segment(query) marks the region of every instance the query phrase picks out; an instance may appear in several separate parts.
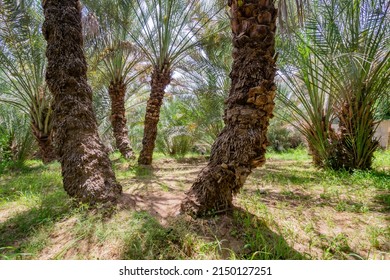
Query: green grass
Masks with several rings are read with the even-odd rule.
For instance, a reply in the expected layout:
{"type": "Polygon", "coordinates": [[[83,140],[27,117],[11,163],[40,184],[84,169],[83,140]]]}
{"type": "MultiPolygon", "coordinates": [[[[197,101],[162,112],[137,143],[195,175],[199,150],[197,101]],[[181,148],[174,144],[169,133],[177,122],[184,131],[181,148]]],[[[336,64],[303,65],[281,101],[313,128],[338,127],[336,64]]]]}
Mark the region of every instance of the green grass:
{"type": "Polygon", "coordinates": [[[298,149],[290,149],[286,151],[282,152],[277,152],[272,149],[267,150],[266,157],[268,159],[276,160],[295,161],[305,161],[310,160],[310,157],[307,152],[305,148],[301,147],[296,148],[298,149]]]}
{"type": "Polygon", "coordinates": [[[112,155],[116,174],[128,197],[137,200],[136,208],[128,205],[120,206],[109,216],[96,210],[92,211],[85,205],[77,205],[71,201],[62,188],[60,165],[56,163],[45,166],[38,161],[28,161],[5,171],[0,178],[0,259],[222,259],[389,259],[390,229],[389,225],[390,201],[390,155],[388,151],[375,153],[374,169],[370,171],[340,172],[319,170],[313,167],[305,150],[300,149],[282,153],[268,153],[266,166],[254,171],[235,201],[237,209],[227,215],[194,220],[184,216],[162,218],[159,208],[170,207],[169,196],[180,197],[189,188],[205,161],[201,159],[178,159],[160,156],[155,162],[154,168],[137,167],[135,161],[126,161],[117,154],[112,155]]]}

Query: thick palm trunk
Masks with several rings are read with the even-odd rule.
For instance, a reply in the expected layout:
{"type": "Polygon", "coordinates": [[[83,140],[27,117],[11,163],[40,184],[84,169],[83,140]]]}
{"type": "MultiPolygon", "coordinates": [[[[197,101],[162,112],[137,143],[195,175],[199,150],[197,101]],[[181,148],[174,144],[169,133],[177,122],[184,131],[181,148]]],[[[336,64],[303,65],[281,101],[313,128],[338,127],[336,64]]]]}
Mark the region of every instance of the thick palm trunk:
{"type": "Polygon", "coordinates": [[[118,81],[111,81],[109,89],[109,93],[111,100],[111,121],[113,129],[114,137],[116,142],[116,146],[124,158],[129,159],[134,158],[134,153],[131,147],[130,141],[128,137],[128,131],[126,127],[125,103],[126,85],[122,80],[118,81]]]}
{"type": "Polygon", "coordinates": [[[274,80],[276,70],[274,57],[275,51],[275,24],[277,12],[272,1],[264,0],[253,1],[247,0],[234,0],[229,2],[232,16],[233,46],[234,44],[233,56],[234,60],[231,75],[232,84],[224,117],[225,127],[217,138],[212,148],[209,164],[201,171],[182,204],[182,211],[195,216],[199,216],[226,210],[232,207],[232,198],[243,186],[252,169],[265,164],[265,155],[267,144],[267,130],[274,106],[274,99],[276,88],[274,80]]]}
{"type": "Polygon", "coordinates": [[[68,194],[80,201],[87,202],[93,204],[97,202],[114,202],[122,190],[117,182],[107,154],[98,134],[97,124],[92,105],[92,91],[87,81],[87,66],[83,50],[83,43],[81,19],[81,3],[77,0],[44,0],[43,5],[45,20],[43,27],[43,33],[47,43],[47,49],[46,54],[48,61],[46,76],[47,85],[54,97],[53,103],[54,117],[54,140],[62,167],[63,185],[68,194]]]}
{"type": "Polygon", "coordinates": [[[138,163],[142,165],[151,165],[155,143],[157,135],[157,127],[159,120],[160,114],[160,110],[163,102],[163,98],[165,93],[165,89],[171,80],[171,72],[169,67],[164,67],[162,71],[161,69],[155,68],[152,74],[151,83],[151,94],[149,99],[147,103],[145,119],[144,128],[144,134],[142,143],[143,147],[139,158],[138,163]]]}

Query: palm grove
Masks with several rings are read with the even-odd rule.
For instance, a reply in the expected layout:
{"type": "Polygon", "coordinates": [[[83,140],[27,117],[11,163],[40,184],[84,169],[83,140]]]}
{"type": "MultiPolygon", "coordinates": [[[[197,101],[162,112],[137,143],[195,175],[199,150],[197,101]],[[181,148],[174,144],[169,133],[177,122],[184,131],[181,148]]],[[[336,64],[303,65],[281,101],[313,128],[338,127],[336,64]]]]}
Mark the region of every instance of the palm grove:
{"type": "Polygon", "coordinates": [[[57,159],[61,164],[64,190],[72,197],[81,202],[112,204],[121,196],[122,188],[116,179],[109,157],[110,151],[117,149],[127,161],[135,158],[135,151],[140,151],[137,164],[151,166],[155,150],[171,155],[183,155],[189,152],[210,153],[207,166],[200,172],[181,205],[182,211],[195,216],[223,212],[232,208],[233,196],[239,192],[253,169],[264,165],[268,145],[267,131],[274,113],[279,120],[291,123],[304,137],[315,165],[321,168],[346,169],[369,169],[379,142],[373,137],[378,121],[389,115],[389,49],[388,16],[389,4],[385,1],[347,0],[289,1],[254,0],[204,1],[167,0],[85,1],[67,0],[23,1],[1,0],[0,5],[0,168],[5,169],[12,162],[22,162],[30,157],[40,157],[45,164],[57,159]],[[332,125],[337,120],[340,128],[336,131],[332,125]]]}

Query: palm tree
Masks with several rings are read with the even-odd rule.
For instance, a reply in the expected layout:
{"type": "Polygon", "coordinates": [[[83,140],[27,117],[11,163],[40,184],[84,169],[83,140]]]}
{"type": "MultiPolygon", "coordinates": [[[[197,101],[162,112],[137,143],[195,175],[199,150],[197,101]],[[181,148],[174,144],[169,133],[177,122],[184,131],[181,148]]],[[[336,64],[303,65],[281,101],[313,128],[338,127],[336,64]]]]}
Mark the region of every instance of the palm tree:
{"type": "Polygon", "coordinates": [[[159,121],[161,107],[167,86],[171,83],[173,70],[185,55],[187,51],[198,44],[195,37],[206,23],[214,16],[215,12],[211,12],[216,8],[209,4],[202,4],[198,1],[176,0],[150,0],[144,1],[138,0],[134,1],[126,0],[125,2],[134,10],[138,22],[139,30],[133,28],[129,31],[132,38],[152,65],[151,84],[151,90],[150,97],[147,103],[144,126],[143,147],[138,162],[143,165],[151,165],[157,134],[157,125],[159,121]],[[204,5],[204,12],[201,5],[204,5]]]}
{"type": "Polygon", "coordinates": [[[231,74],[231,90],[227,100],[224,118],[225,126],[212,147],[209,163],[201,172],[192,186],[181,206],[183,211],[192,215],[196,216],[225,211],[232,207],[232,198],[243,186],[248,176],[255,167],[262,166],[265,162],[265,155],[267,143],[267,129],[273,110],[276,87],[274,83],[275,71],[275,36],[277,12],[272,1],[265,0],[253,1],[234,0],[229,2],[231,17],[231,26],[233,34],[233,64],[231,74]]]}
{"type": "Polygon", "coordinates": [[[94,55],[92,68],[97,68],[109,86],[108,91],[111,101],[111,122],[116,145],[123,157],[129,159],[135,157],[128,135],[125,105],[126,92],[128,85],[144,72],[140,64],[142,57],[138,49],[128,41],[128,37],[127,30],[131,28],[132,9],[130,9],[120,1],[112,1],[102,0],[100,1],[84,1],[90,10],[94,10],[94,14],[90,12],[87,17],[88,21],[98,21],[94,25],[100,25],[100,30],[94,37],[92,41],[94,46],[90,48],[94,55]]]}
{"type": "Polygon", "coordinates": [[[283,108],[277,116],[285,121],[290,123],[304,136],[307,141],[314,164],[318,167],[325,167],[328,163],[327,159],[329,158],[332,152],[329,139],[334,132],[331,126],[336,117],[334,113],[334,98],[328,94],[332,87],[332,79],[320,62],[311,55],[310,49],[300,42],[294,42],[290,39],[285,41],[283,48],[283,56],[281,56],[281,62],[279,90],[277,97],[283,108]],[[321,75],[317,74],[321,71],[321,75]]]}
{"type": "Polygon", "coordinates": [[[44,81],[44,73],[46,65],[44,51],[44,39],[40,31],[40,25],[42,21],[42,16],[40,8],[35,1],[30,0],[24,1],[5,0],[0,7],[0,72],[4,75],[0,75],[0,81],[3,81],[7,86],[4,91],[0,94],[0,100],[15,106],[29,116],[31,121],[31,129],[40,149],[39,155],[45,164],[56,159],[56,157],[52,143],[52,120],[51,99],[44,81]]]}
{"type": "Polygon", "coordinates": [[[81,17],[81,6],[79,1],[71,0],[45,0],[43,4],[45,19],[42,29],[44,36],[47,41],[47,47],[46,54],[48,61],[46,76],[47,84],[54,98],[53,105],[55,116],[54,124],[55,132],[55,141],[62,166],[63,184],[68,194],[80,201],[92,204],[99,202],[114,202],[122,192],[122,188],[117,182],[107,153],[99,137],[96,119],[92,106],[92,91],[87,81],[87,65],[83,50],[83,39],[81,17]]]}
{"type": "Polygon", "coordinates": [[[296,33],[292,38],[296,43],[296,48],[289,48],[287,58],[291,58],[282,69],[284,79],[289,86],[291,96],[301,102],[295,105],[291,98],[281,98],[297,121],[304,121],[305,125],[300,127],[308,141],[314,157],[314,162],[317,166],[338,169],[367,169],[371,167],[373,154],[378,146],[378,141],[374,137],[377,121],[375,117],[380,106],[385,97],[389,95],[389,81],[390,73],[388,20],[389,2],[363,0],[349,1],[318,1],[312,4],[310,14],[305,23],[302,33],[296,33]],[[329,126],[336,118],[339,122],[339,130],[335,131],[329,126]]]}
{"type": "Polygon", "coordinates": [[[30,127],[30,121],[29,116],[25,114],[14,106],[8,106],[8,104],[2,104],[0,107],[0,174],[2,167],[6,166],[8,162],[22,162],[32,154],[36,148],[34,144],[33,137],[30,127]]]}
{"type": "Polygon", "coordinates": [[[323,21],[317,22],[316,29],[312,34],[314,38],[315,54],[327,61],[323,64],[334,76],[334,86],[336,90],[329,92],[336,100],[335,112],[339,120],[339,132],[335,139],[336,144],[334,158],[331,166],[336,169],[343,168],[350,170],[357,169],[371,169],[373,155],[380,143],[373,137],[378,123],[375,117],[378,107],[384,97],[390,95],[390,51],[389,20],[388,15],[390,8],[390,2],[362,0],[348,1],[344,0],[339,2],[323,3],[319,8],[319,13],[315,15],[318,20],[322,17],[323,21]],[[325,22],[331,23],[327,33],[318,32],[318,29],[325,30],[325,22]]]}
{"type": "Polygon", "coordinates": [[[190,121],[188,127],[195,142],[196,149],[203,153],[210,150],[212,145],[224,126],[223,120],[224,108],[224,100],[228,95],[230,84],[229,74],[231,70],[232,59],[231,55],[232,47],[230,43],[231,39],[230,22],[229,18],[226,13],[218,17],[217,23],[219,32],[215,33],[215,25],[205,26],[201,35],[198,39],[200,43],[199,47],[191,50],[178,66],[178,77],[175,81],[175,86],[171,92],[174,97],[174,102],[180,103],[181,115],[190,121]],[[218,44],[218,48],[214,47],[218,44]]]}

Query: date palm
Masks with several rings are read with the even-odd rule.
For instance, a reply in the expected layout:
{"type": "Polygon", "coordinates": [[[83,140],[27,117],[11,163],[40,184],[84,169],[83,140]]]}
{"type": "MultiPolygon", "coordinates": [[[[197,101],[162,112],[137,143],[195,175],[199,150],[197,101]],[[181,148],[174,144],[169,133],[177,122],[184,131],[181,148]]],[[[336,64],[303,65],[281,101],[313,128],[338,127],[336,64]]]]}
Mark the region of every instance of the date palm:
{"type": "Polygon", "coordinates": [[[94,25],[100,27],[97,33],[93,37],[90,48],[92,53],[92,68],[97,68],[108,86],[108,91],[111,102],[111,123],[116,144],[123,157],[129,159],[135,157],[128,135],[125,105],[126,95],[127,89],[130,83],[136,79],[143,71],[140,63],[142,59],[141,53],[134,44],[129,42],[127,31],[131,28],[132,24],[131,20],[133,11],[121,1],[112,1],[103,0],[99,1],[83,1],[91,12],[87,17],[91,21],[95,21],[94,25]]]}
{"type": "Polygon", "coordinates": [[[129,30],[131,36],[134,41],[142,51],[152,66],[151,83],[150,81],[151,89],[150,97],[147,103],[144,126],[143,146],[138,160],[139,164],[151,166],[157,133],[157,126],[159,121],[161,108],[166,88],[171,83],[173,71],[177,65],[186,54],[187,51],[198,44],[195,36],[199,33],[202,28],[213,16],[215,7],[201,1],[173,0],[148,0],[144,1],[138,0],[134,1],[126,0],[125,3],[131,7],[136,15],[138,29],[134,27],[129,30]]]}
{"type": "Polygon", "coordinates": [[[0,8],[0,73],[1,71],[0,80],[7,85],[0,94],[1,101],[8,103],[18,108],[30,117],[32,132],[40,148],[39,155],[44,163],[52,162],[56,157],[52,143],[52,119],[51,98],[48,92],[44,77],[45,68],[44,39],[40,31],[40,25],[43,19],[40,7],[36,1],[28,0],[24,1],[4,0],[0,8]]]}
{"type": "Polygon", "coordinates": [[[78,0],[47,0],[42,2],[45,19],[42,29],[47,45],[46,54],[48,62],[46,77],[47,84],[53,96],[55,141],[62,168],[63,184],[68,194],[80,201],[92,204],[99,202],[115,202],[123,190],[117,182],[107,152],[99,137],[96,118],[92,106],[92,91],[87,80],[87,65],[83,49],[83,39],[81,17],[81,6],[78,0]]]}
{"type": "Polygon", "coordinates": [[[177,71],[180,75],[175,81],[175,87],[171,90],[177,100],[181,105],[181,112],[190,122],[190,127],[198,149],[202,152],[209,151],[212,145],[224,126],[223,120],[224,106],[224,100],[228,94],[230,86],[229,74],[231,70],[232,59],[231,54],[232,49],[231,40],[230,20],[227,14],[220,14],[217,20],[218,28],[214,25],[205,27],[199,39],[201,43],[198,47],[189,52],[185,59],[182,60],[177,71]]]}
{"type": "MultiPolygon", "coordinates": [[[[18,162],[22,162],[32,155],[36,148],[33,140],[33,136],[30,127],[29,115],[24,114],[21,110],[7,104],[1,104],[0,107],[0,174],[2,168],[6,166],[9,161],[18,162]]],[[[1,84],[0,89],[1,91],[1,84]]]]}
{"type": "MultiPolygon", "coordinates": [[[[295,115],[308,120],[306,128],[312,126],[312,133],[305,133],[306,137],[312,149],[313,154],[318,157],[313,161],[319,166],[330,167],[336,169],[370,169],[374,152],[378,146],[378,142],[374,137],[377,121],[376,116],[381,104],[389,94],[390,67],[389,52],[389,24],[387,15],[389,11],[389,2],[361,0],[349,1],[317,1],[312,4],[312,8],[302,33],[294,34],[293,39],[298,43],[298,48],[290,49],[288,57],[294,58],[282,68],[286,82],[290,85],[291,94],[301,102],[301,106],[292,106],[291,101],[285,99],[284,103],[295,115]],[[334,131],[330,126],[330,122],[337,117],[339,121],[339,131],[334,131]],[[311,135],[321,135],[321,138],[313,139],[311,135]]],[[[306,132],[310,131],[303,127],[306,132]]]]}
{"type": "Polygon", "coordinates": [[[181,206],[183,211],[194,216],[206,215],[212,213],[226,211],[232,207],[233,195],[237,194],[244,184],[248,176],[254,168],[261,166],[265,163],[265,155],[267,143],[267,130],[273,110],[276,87],[274,81],[276,71],[275,64],[275,36],[277,12],[272,1],[265,0],[251,1],[233,0],[229,2],[231,17],[231,27],[233,34],[233,64],[230,76],[231,80],[231,87],[229,95],[226,101],[226,106],[224,118],[225,126],[217,138],[212,147],[209,163],[200,173],[188,193],[181,206]]]}

